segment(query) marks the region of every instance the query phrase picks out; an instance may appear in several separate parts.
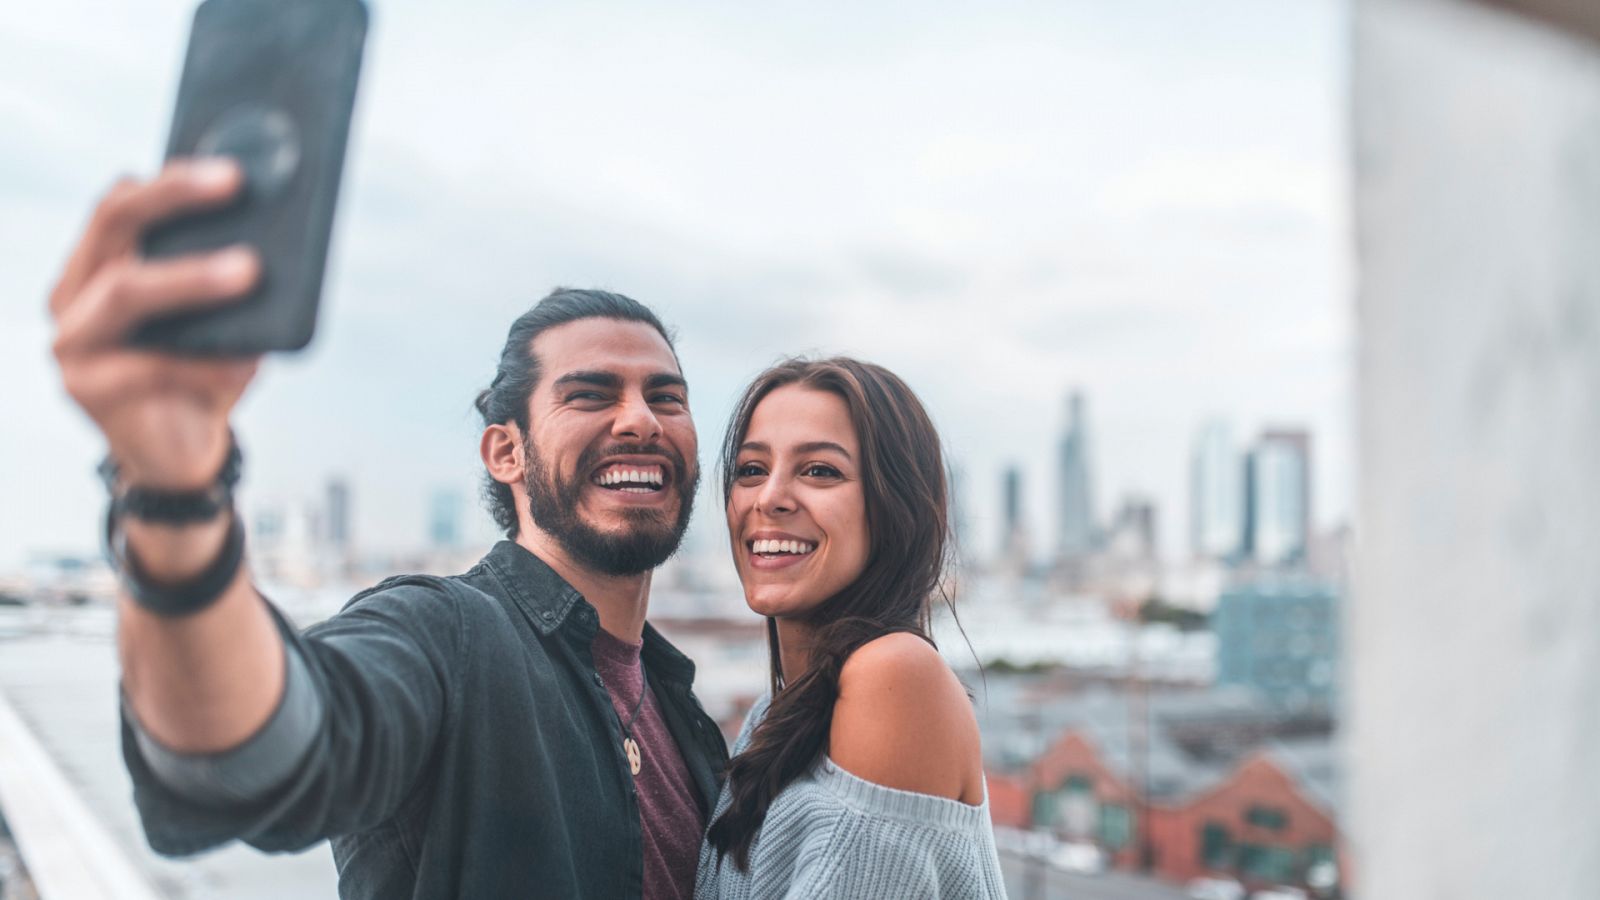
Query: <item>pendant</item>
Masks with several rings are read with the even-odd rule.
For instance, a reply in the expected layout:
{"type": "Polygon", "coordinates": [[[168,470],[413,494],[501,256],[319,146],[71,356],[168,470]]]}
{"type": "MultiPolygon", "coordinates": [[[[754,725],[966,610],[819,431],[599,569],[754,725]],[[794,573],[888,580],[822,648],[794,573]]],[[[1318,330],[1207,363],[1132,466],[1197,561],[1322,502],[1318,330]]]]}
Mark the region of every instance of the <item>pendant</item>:
{"type": "Polygon", "coordinates": [[[632,737],[628,737],[623,741],[623,746],[629,762],[632,774],[636,776],[641,772],[642,755],[639,747],[632,737]]]}

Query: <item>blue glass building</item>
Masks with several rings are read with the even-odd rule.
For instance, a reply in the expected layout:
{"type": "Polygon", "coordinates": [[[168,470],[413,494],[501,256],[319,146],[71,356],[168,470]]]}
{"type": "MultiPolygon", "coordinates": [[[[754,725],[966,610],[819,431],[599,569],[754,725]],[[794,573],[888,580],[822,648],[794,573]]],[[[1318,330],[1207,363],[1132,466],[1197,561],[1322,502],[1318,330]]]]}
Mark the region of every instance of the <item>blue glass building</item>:
{"type": "Polygon", "coordinates": [[[1339,591],[1333,585],[1303,576],[1270,576],[1233,585],[1220,596],[1212,622],[1218,640],[1217,684],[1249,687],[1273,704],[1289,708],[1317,707],[1330,710],[1336,702],[1339,646],[1339,591]]]}

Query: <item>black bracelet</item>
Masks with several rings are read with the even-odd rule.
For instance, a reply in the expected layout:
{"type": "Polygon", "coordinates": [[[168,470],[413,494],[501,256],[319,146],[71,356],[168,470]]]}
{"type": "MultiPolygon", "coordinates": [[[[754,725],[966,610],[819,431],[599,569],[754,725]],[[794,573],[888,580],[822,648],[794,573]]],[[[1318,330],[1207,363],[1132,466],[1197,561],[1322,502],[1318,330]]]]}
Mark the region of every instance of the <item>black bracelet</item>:
{"type": "Polygon", "coordinates": [[[136,486],[131,486],[119,491],[119,467],[108,454],[97,469],[112,498],[112,516],[126,516],[153,523],[177,526],[207,522],[232,506],[233,490],[239,481],[242,468],[242,454],[230,430],[230,446],[223,465],[211,485],[197,490],[185,491],[172,491],[136,486]]]}
{"type": "Polygon", "coordinates": [[[108,507],[105,530],[105,552],[124,589],[130,597],[142,607],[161,616],[172,618],[187,616],[211,606],[225,591],[233,581],[243,561],[244,531],[236,512],[232,513],[225,541],[217,558],[200,574],[188,582],[172,586],[162,586],[151,583],[141,570],[127,545],[125,533],[118,527],[119,518],[117,506],[114,502],[108,507]]]}

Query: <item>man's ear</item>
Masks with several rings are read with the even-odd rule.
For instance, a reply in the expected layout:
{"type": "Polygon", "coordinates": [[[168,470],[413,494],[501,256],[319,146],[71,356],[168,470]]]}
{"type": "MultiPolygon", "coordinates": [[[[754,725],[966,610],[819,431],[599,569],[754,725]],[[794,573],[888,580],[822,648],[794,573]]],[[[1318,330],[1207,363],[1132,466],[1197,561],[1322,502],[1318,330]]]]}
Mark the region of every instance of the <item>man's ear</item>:
{"type": "Polygon", "coordinates": [[[486,470],[495,481],[510,485],[522,484],[524,477],[524,455],[522,451],[522,436],[517,426],[506,424],[493,424],[485,428],[480,441],[480,455],[486,470]]]}

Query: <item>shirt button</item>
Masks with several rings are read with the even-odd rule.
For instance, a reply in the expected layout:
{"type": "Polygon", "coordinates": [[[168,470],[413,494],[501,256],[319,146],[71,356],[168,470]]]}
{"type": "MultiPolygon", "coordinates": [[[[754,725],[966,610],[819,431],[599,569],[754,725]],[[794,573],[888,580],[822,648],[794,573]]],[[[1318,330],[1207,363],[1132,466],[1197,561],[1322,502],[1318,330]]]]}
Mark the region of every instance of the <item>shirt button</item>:
{"type": "Polygon", "coordinates": [[[541,612],[541,616],[545,621],[549,621],[553,619],[553,613],[547,610],[541,612]]]}

